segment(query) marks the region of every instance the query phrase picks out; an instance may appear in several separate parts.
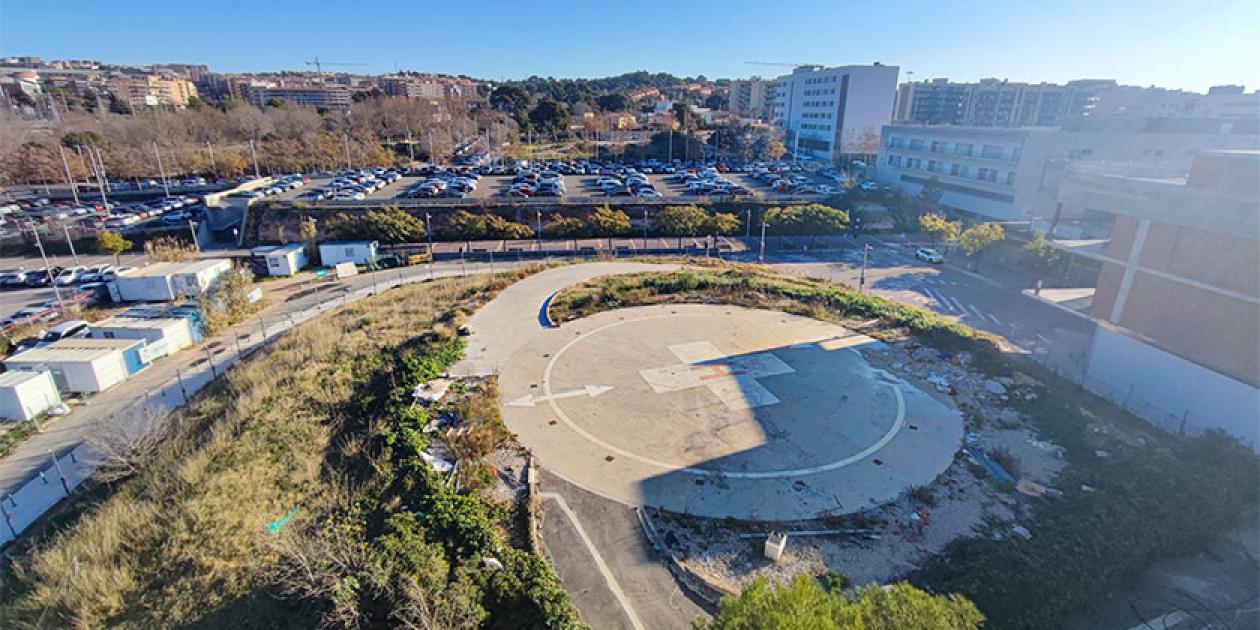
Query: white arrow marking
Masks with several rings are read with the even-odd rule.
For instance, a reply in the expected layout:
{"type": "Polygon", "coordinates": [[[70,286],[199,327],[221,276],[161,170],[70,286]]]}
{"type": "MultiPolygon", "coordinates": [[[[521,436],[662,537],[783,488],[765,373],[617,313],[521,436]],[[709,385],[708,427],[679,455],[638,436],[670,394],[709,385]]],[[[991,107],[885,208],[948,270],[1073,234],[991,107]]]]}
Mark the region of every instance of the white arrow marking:
{"type": "Polygon", "coordinates": [[[540,396],[526,395],[522,397],[511,401],[506,404],[510,406],[527,407],[534,407],[537,403],[547,401],[581,396],[596,397],[614,388],[610,386],[601,386],[587,385],[582,389],[565,392],[552,394],[548,396],[540,396]]]}

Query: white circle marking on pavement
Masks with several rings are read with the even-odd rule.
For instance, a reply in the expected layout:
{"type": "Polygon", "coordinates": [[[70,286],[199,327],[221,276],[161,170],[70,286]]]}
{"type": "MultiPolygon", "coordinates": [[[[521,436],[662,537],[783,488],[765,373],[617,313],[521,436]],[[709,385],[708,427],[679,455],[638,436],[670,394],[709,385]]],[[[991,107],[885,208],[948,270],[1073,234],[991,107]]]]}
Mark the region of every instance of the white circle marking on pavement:
{"type": "Polygon", "coordinates": [[[904,425],[906,407],[903,395],[899,387],[890,383],[883,383],[893,390],[897,403],[897,416],[890,429],[879,440],[856,454],[821,465],[806,468],[752,472],[721,471],[666,463],[628,451],[605,441],[583,429],[566,414],[552,397],[551,374],[556,361],[566,352],[580,341],[611,328],[633,322],[671,317],[671,315],[654,315],[610,323],[575,338],[567,343],[551,357],[545,368],[543,378],[543,389],[549,405],[553,411],[565,425],[591,443],[622,456],[661,469],[698,475],[746,479],[762,479],[810,475],[835,470],[862,460],[876,453],[891,441],[904,425]]]}

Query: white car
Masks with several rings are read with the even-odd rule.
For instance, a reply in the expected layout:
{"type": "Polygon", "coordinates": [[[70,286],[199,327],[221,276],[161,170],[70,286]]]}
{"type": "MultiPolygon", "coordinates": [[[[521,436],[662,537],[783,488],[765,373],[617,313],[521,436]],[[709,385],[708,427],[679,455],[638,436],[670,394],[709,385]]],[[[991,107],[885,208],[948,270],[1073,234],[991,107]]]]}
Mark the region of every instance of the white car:
{"type": "Polygon", "coordinates": [[[869,180],[862,182],[860,186],[861,190],[866,191],[874,191],[878,189],[878,185],[876,182],[869,180]]]}
{"type": "Polygon", "coordinates": [[[53,284],[57,286],[67,286],[75,284],[79,279],[80,275],[86,271],[85,267],[80,266],[65,269],[53,279],[53,284]]]}
{"type": "Polygon", "coordinates": [[[916,258],[932,264],[943,264],[944,258],[942,253],[932,248],[918,248],[915,254],[916,258]]]}

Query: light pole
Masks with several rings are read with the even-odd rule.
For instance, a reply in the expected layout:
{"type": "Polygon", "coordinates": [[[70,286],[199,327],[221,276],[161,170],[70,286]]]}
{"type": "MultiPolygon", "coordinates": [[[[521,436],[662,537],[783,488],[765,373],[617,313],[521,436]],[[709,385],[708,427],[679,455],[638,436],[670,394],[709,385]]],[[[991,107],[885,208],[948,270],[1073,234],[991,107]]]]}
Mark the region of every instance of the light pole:
{"type": "Polygon", "coordinates": [[[254,169],[255,179],[261,178],[259,167],[257,159],[256,152],[255,143],[253,139],[249,139],[249,145],[254,169]]]}
{"type": "Polygon", "coordinates": [[[167,198],[170,196],[168,179],[165,173],[163,164],[161,158],[159,148],[156,142],[154,142],[153,146],[163,184],[164,194],[167,198]]]}
{"type": "Polygon", "coordinates": [[[33,223],[28,224],[35,238],[37,247],[40,253],[45,266],[45,273],[49,282],[52,287],[62,315],[66,315],[66,309],[57,285],[54,281],[46,254],[37,230],[33,223]]]}
{"type": "Polygon", "coordinates": [[[536,209],[536,241],[538,245],[540,254],[542,251],[542,247],[541,238],[542,234],[541,217],[541,209],[536,209]]]}
{"type": "Polygon", "coordinates": [[[200,249],[197,234],[195,221],[190,220],[189,225],[190,233],[192,238],[192,242],[196,251],[200,254],[200,249]]]}
{"type": "Polygon", "coordinates": [[[433,238],[431,226],[431,217],[430,213],[426,211],[425,216],[426,233],[430,258],[432,258],[434,253],[433,250],[433,238]]]}
{"type": "Polygon", "coordinates": [[[868,255],[872,248],[870,244],[866,243],[863,247],[863,255],[862,264],[859,281],[859,292],[863,292],[865,283],[865,278],[868,261],[868,255]]]}
{"type": "Polygon", "coordinates": [[[765,246],[765,242],[766,222],[763,217],[761,229],[760,245],[759,258],[759,263],[764,263],[765,246]]]}
{"type": "Polygon", "coordinates": [[[75,205],[78,206],[80,202],[77,192],[77,184],[71,174],[63,146],[58,145],[60,155],[65,171],[67,182],[70,186],[75,205]]]}
{"type": "Polygon", "coordinates": [[[751,234],[751,221],[752,209],[751,207],[746,210],[746,238],[750,238],[751,234]]]}
{"type": "Polygon", "coordinates": [[[64,234],[65,234],[67,242],[75,264],[77,267],[79,264],[79,260],[72,240],[70,235],[68,231],[68,225],[64,223],[62,225],[64,234]]]}

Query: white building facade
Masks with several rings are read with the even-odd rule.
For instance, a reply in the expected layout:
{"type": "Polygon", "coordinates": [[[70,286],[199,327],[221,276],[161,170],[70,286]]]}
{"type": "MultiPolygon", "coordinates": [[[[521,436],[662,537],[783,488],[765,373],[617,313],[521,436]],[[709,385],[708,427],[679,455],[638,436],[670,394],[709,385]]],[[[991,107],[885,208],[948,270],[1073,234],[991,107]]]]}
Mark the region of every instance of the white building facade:
{"type": "Polygon", "coordinates": [[[831,161],[853,156],[874,154],[877,150],[880,128],[891,122],[895,102],[899,67],[876,64],[870,65],[832,67],[810,66],[797,67],[790,75],[779,77],[773,89],[772,104],[774,122],[789,132],[789,149],[801,155],[831,161]]]}
{"type": "Polygon", "coordinates": [[[875,179],[911,195],[919,195],[924,184],[934,180],[942,194],[940,204],[995,220],[1014,221],[1051,218],[1055,212],[1060,183],[1069,165],[1087,165],[1092,162],[1129,163],[1147,172],[1163,170],[1168,177],[1184,177],[1194,156],[1210,149],[1256,149],[1260,137],[1233,123],[1213,121],[1172,121],[1153,119],[1125,121],[1096,121],[1077,130],[1039,127],[1011,128],[903,125],[888,125],[882,129],[875,179]]]}

